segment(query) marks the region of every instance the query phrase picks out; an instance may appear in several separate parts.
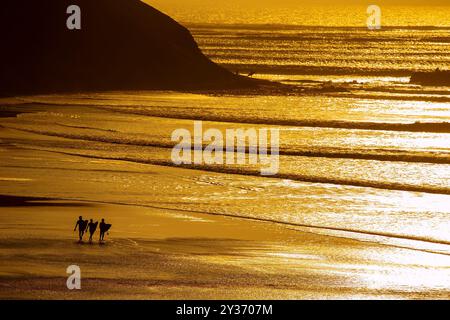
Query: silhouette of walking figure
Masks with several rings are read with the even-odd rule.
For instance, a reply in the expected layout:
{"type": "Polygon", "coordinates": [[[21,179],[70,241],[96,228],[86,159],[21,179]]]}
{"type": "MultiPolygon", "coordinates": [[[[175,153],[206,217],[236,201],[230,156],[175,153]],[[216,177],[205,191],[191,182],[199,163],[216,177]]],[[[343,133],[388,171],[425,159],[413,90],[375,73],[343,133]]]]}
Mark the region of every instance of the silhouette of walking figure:
{"type": "Polygon", "coordinates": [[[88,225],[89,234],[90,234],[89,238],[89,242],[92,242],[92,238],[94,233],[95,233],[96,229],[97,229],[98,221],[94,223],[92,218],[91,220],[90,218],[90,221],[88,225]]]}
{"type": "Polygon", "coordinates": [[[79,236],[79,242],[82,242],[82,239],[87,226],[87,219],[85,222],[82,217],[83,216],[79,216],[79,218],[76,223],[74,230],[75,232],[78,226],[79,236]]]}
{"type": "Polygon", "coordinates": [[[104,219],[102,219],[100,225],[100,237],[99,241],[101,242],[104,241],[104,236],[107,231],[111,228],[111,224],[106,224],[104,219]]]}

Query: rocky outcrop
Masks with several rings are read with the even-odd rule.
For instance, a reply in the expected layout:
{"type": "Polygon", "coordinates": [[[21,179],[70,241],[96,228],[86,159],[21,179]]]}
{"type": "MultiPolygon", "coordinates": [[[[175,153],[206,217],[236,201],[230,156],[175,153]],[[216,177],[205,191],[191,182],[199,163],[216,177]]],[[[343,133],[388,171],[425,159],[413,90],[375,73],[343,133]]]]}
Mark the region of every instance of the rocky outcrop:
{"type": "Polygon", "coordinates": [[[84,91],[115,90],[182,89],[193,89],[234,88],[252,86],[254,82],[249,79],[235,75],[214,63],[202,54],[188,30],[166,15],[138,0],[3,0],[0,6],[0,32],[2,45],[0,55],[0,95],[84,91]],[[66,24],[68,17],[67,8],[71,5],[77,5],[81,10],[81,29],[70,30],[66,24]]]}
{"type": "Polygon", "coordinates": [[[430,72],[417,72],[412,75],[410,79],[411,84],[412,83],[424,85],[435,86],[450,86],[450,71],[434,70],[436,71],[430,72]]]}

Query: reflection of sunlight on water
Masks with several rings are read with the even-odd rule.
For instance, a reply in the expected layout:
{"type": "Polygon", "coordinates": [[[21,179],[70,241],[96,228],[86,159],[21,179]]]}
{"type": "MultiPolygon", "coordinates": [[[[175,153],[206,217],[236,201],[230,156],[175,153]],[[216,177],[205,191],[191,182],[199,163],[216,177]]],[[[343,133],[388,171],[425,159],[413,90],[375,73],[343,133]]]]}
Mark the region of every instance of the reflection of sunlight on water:
{"type": "MultiPolygon", "coordinates": [[[[362,254],[364,261],[362,264],[344,263],[341,267],[348,270],[353,275],[355,282],[365,287],[373,289],[391,289],[395,288],[407,291],[419,290],[424,291],[432,289],[440,290],[445,289],[450,290],[450,254],[439,254],[417,250],[410,250],[386,246],[384,247],[363,249],[362,254]]],[[[410,243],[410,247],[414,247],[414,243],[410,243]]],[[[402,242],[396,244],[394,240],[393,245],[398,245],[402,242]]]]}
{"type": "Polygon", "coordinates": [[[367,202],[374,204],[373,209],[368,206],[367,210],[372,211],[385,212],[387,221],[389,221],[389,212],[396,207],[405,218],[410,217],[414,220],[414,214],[421,212],[421,216],[416,216],[414,223],[399,223],[393,222],[390,226],[390,230],[399,234],[404,234],[406,239],[411,235],[412,237],[419,236],[429,237],[432,243],[434,239],[450,241],[450,221],[447,217],[450,212],[449,201],[448,196],[422,193],[401,192],[389,195],[369,195],[368,198],[376,199],[376,201],[367,202]],[[385,205],[380,208],[380,203],[385,205]]]}
{"type": "Polygon", "coordinates": [[[382,266],[395,265],[401,265],[407,267],[419,266],[423,265],[427,267],[442,267],[447,268],[450,273],[450,254],[439,254],[415,250],[387,247],[383,248],[371,249],[364,250],[364,258],[370,260],[382,262],[382,266]]]}
{"type": "MultiPolygon", "coordinates": [[[[390,100],[370,99],[362,99],[355,102],[355,108],[359,108],[362,113],[365,110],[369,112],[378,112],[379,117],[377,121],[392,121],[392,116],[398,116],[402,118],[405,123],[413,121],[428,121],[433,122],[446,121],[450,121],[450,110],[447,103],[443,102],[413,101],[390,100]]],[[[398,118],[395,122],[400,122],[398,118]]]]}
{"type": "Polygon", "coordinates": [[[327,271],[337,275],[349,275],[351,280],[347,284],[363,288],[385,290],[394,289],[402,291],[450,290],[450,256],[425,252],[388,247],[336,247],[332,249],[326,246],[312,249],[318,254],[297,253],[295,248],[290,251],[268,252],[267,256],[278,257],[286,263],[286,267],[291,266],[294,270],[299,264],[313,272],[327,271]],[[363,259],[364,263],[358,263],[358,259],[363,259]]]}
{"type": "MultiPolygon", "coordinates": [[[[446,195],[412,192],[404,192],[400,191],[394,194],[372,193],[373,194],[367,193],[365,197],[368,202],[384,204],[384,207],[376,207],[378,210],[383,208],[388,211],[388,208],[396,207],[406,212],[410,210],[419,210],[423,212],[429,211],[430,213],[437,212],[450,214],[449,197],[446,195]]],[[[370,210],[376,208],[367,208],[370,210]]]]}
{"type": "MultiPolygon", "coordinates": [[[[256,1],[240,1],[238,6],[235,1],[229,1],[223,0],[215,1],[215,5],[210,7],[204,4],[210,1],[188,1],[144,0],[173,17],[178,21],[185,23],[250,24],[273,26],[278,25],[285,26],[286,24],[310,26],[349,26],[366,27],[365,17],[367,6],[364,2],[341,2],[335,1],[327,3],[323,1],[263,1],[264,5],[255,5],[256,1]]],[[[411,25],[420,26],[443,26],[448,25],[448,17],[450,13],[448,6],[439,6],[417,5],[397,5],[387,4],[383,6],[383,26],[407,26],[411,25]]],[[[400,35],[411,31],[406,29],[396,32],[400,35]]],[[[329,32],[338,33],[341,29],[337,28],[329,32]]]]}
{"type": "Polygon", "coordinates": [[[391,83],[401,83],[405,84],[409,83],[409,77],[400,77],[378,76],[340,75],[290,75],[268,74],[263,74],[257,74],[254,76],[255,78],[266,79],[276,81],[281,81],[285,80],[294,81],[310,80],[319,81],[331,81],[337,83],[350,83],[355,81],[359,84],[384,83],[384,82],[391,83]]]}
{"type": "Polygon", "coordinates": [[[407,209],[415,209],[420,207],[423,211],[438,212],[444,212],[450,214],[450,207],[448,202],[449,198],[444,196],[438,195],[431,195],[418,193],[414,193],[402,192],[397,198],[396,204],[402,208],[407,209]]]}
{"type": "MultiPolygon", "coordinates": [[[[372,289],[387,289],[392,288],[408,291],[417,291],[440,290],[445,289],[450,291],[450,271],[447,269],[429,269],[421,267],[395,268],[387,268],[375,266],[372,270],[360,275],[359,280],[363,286],[372,289]]],[[[362,266],[355,266],[356,269],[360,269],[365,268],[362,266]]]]}
{"type": "Polygon", "coordinates": [[[312,255],[300,253],[280,252],[274,252],[272,253],[267,253],[268,256],[273,256],[287,259],[292,260],[298,259],[305,260],[324,260],[325,258],[321,256],[316,255],[312,255]]]}

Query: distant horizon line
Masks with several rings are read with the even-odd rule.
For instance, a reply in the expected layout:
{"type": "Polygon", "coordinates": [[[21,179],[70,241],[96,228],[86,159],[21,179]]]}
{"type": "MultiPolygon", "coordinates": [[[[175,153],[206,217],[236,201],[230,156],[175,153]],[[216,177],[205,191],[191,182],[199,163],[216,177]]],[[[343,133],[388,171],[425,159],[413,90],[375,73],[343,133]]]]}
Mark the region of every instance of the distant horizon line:
{"type": "MultiPolygon", "coordinates": [[[[190,22],[179,20],[176,21],[182,25],[189,26],[197,26],[214,25],[231,27],[246,26],[260,27],[279,26],[283,27],[304,28],[348,28],[367,29],[366,25],[363,26],[359,25],[319,25],[295,24],[273,23],[243,23],[221,22],[190,22]]],[[[448,25],[383,25],[381,29],[395,29],[399,28],[408,29],[450,29],[450,24],[448,25]]]]}

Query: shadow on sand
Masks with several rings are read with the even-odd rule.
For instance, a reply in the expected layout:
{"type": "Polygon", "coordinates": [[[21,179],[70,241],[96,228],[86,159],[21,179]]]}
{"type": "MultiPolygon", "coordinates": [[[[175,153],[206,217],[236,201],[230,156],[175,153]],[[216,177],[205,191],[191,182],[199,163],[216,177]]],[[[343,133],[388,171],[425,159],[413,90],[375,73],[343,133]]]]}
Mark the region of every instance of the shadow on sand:
{"type": "Polygon", "coordinates": [[[61,199],[57,199],[38,197],[11,196],[9,195],[0,195],[0,207],[30,207],[34,206],[57,207],[90,207],[93,205],[86,203],[72,202],[68,202],[61,199]],[[54,202],[56,201],[65,201],[63,202],[54,202]]]}

